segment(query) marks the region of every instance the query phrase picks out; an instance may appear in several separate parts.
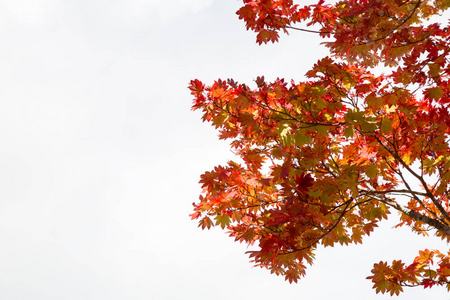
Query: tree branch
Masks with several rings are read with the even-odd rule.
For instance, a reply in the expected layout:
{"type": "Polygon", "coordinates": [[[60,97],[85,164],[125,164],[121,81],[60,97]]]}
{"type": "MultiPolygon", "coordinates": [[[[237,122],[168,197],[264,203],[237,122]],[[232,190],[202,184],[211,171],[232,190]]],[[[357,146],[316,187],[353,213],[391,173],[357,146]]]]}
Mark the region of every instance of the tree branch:
{"type": "Polygon", "coordinates": [[[450,227],[438,221],[427,216],[421,214],[411,209],[408,209],[391,199],[390,199],[383,195],[380,195],[378,199],[382,202],[390,206],[417,221],[419,221],[427,224],[442,232],[447,235],[450,235],[450,227]]]}

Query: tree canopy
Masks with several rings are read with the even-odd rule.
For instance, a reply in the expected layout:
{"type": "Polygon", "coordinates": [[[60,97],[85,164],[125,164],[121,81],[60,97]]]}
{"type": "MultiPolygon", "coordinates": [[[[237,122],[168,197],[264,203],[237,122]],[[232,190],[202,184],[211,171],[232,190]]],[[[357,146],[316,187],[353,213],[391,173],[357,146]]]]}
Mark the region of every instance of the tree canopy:
{"type": "MultiPolygon", "coordinates": [[[[245,0],[236,14],[246,23],[246,28],[255,32],[258,44],[278,41],[280,33],[304,31],[320,35],[329,50],[329,56],[320,59],[306,74],[306,81],[297,82],[280,79],[268,83],[263,77],[257,77],[255,89],[231,80],[218,80],[208,86],[196,79],[191,82],[189,87],[194,98],[193,109],[203,111],[203,121],[209,121],[219,132],[219,139],[230,139],[232,149],[243,163],[231,162],[203,174],[200,181],[203,190],[191,216],[203,229],[218,225],[238,241],[257,246],[249,255],[253,263],[294,282],[304,275],[306,266],[312,263],[316,247],[361,243],[393,210],[401,214],[399,226],[409,226],[419,235],[434,234],[448,242],[450,238],[450,150],[449,145],[450,61],[449,20],[436,19],[450,7],[450,0],[364,0],[320,1],[316,4],[303,6],[290,0],[245,0]]],[[[450,254],[424,248],[412,262],[393,261],[375,263],[370,277],[376,292],[399,294],[405,286],[424,286],[445,285],[450,291],[450,254]]]]}

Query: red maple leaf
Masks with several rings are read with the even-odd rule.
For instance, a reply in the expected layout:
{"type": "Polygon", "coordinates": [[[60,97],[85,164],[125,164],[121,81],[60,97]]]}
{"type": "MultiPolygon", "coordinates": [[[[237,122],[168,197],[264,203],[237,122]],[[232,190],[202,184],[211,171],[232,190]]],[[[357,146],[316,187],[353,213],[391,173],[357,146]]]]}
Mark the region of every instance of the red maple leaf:
{"type": "Polygon", "coordinates": [[[306,193],[308,190],[313,184],[314,180],[311,175],[312,174],[306,173],[302,173],[299,177],[299,175],[296,176],[295,181],[297,184],[297,190],[302,193],[306,193]]]}

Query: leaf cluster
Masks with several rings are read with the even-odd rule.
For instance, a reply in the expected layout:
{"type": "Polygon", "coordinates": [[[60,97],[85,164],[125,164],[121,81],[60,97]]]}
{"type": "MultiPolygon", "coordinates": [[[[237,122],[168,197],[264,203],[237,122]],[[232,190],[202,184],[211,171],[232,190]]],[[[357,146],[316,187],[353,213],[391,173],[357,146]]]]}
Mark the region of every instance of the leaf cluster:
{"type": "MultiPolygon", "coordinates": [[[[191,216],[203,228],[219,226],[240,242],[256,246],[248,255],[254,263],[294,283],[304,274],[306,266],[313,263],[315,249],[321,245],[325,247],[361,243],[393,209],[401,215],[399,226],[409,226],[419,235],[427,235],[430,230],[447,242],[450,237],[449,191],[450,175],[450,84],[449,80],[450,60],[450,26],[426,21],[450,8],[449,0],[426,1],[392,0],[345,0],[330,4],[321,1],[317,4],[302,7],[289,0],[246,0],[237,13],[249,30],[256,31],[258,44],[278,41],[280,32],[299,30],[317,34],[324,38],[331,54],[319,60],[306,74],[307,80],[302,82],[288,82],[281,78],[269,83],[262,77],[258,77],[253,88],[230,79],[207,85],[196,79],[191,81],[189,88],[194,99],[193,109],[203,112],[203,121],[209,122],[218,130],[220,139],[229,139],[233,150],[243,163],[230,162],[203,174],[200,181],[203,190],[191,216]],[[375,72],[377,66],[384,66],[386,72],[380,75],[375,72]]],[[[390,265],[384,262],[375,264],[371,278],[377,292],[399,294],[404,286],[421,286],[448,285],[450,255],[436,251],[423,250],[410,266],[397,260],[390,265]]]]}

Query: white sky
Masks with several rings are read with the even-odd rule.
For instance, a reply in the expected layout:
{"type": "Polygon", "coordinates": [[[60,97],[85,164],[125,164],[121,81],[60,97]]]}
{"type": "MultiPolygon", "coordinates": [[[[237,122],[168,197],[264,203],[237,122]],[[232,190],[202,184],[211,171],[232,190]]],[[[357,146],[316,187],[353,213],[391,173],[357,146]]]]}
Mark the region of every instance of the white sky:
{"type": "MultiPolygon", "coordinates": [[[[99,300],[160,299],[331,299],[390,299],[388,295],[375,295],[368,277],[374,262],[401,258],[408,262],[424,247],[447,249],[433,239],[418,239],[407,230],[379,230],[361,246],[341,247],[319,250],[315,264],[300,283],[292,285],[262,269],[252,267],[245,253],[245,246],[236,243],[221,230],[201,231],[188,216],[200,192],[198,181],[201,173],[232,158],[227,142],[218,141],[216,132],[200,120],[201,114],[190,110],[192,98],[187,88],[188,82],[196,77],[210,84],[214,79],[231,77],[247,84],[261,74],[272,80],[278,76],[300,80],[309,67],[327,52],[316,45],[321,42],[309,34],[295,33],[275,45],[256,46],[254,34],[245,31],[244,24],[234,15],[241,2],[236,0],[76,0],[0,0],[0,94],[2,106],[0,120],[0,300],[94,299],[99,300]]],[[[396,299],[444,299],[447,295],[443,288],[430,290],[412,289],[396,299]]]]}

